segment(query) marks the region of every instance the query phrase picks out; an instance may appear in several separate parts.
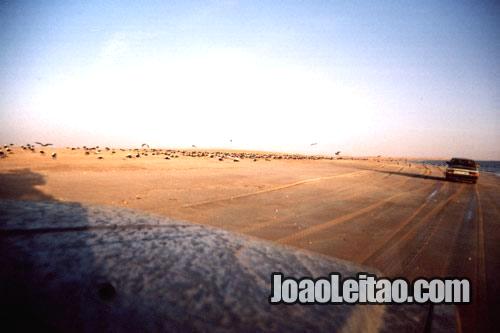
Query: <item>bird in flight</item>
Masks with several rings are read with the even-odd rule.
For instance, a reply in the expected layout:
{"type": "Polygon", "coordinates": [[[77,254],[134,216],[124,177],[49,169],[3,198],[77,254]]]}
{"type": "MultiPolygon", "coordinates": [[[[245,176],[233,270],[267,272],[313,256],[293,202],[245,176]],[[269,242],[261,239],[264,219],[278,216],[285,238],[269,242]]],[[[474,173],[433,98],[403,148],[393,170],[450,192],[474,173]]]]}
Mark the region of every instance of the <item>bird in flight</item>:
{"type": "Polygon", "coordinates": [[[342,152],[338,151],[334,154],[337,155],[338,155],[342,152]]]}
{"type": "Polygon", "coordinates": [[[140,146],[143,147],[145,147],[150,148],[148,144],[144,143],[140,146]]]}
{"type": "Polygon", "coordinates": [[[318,145],[317,144],[317,142],[313,143],[311,143],[310,146],[318,145]]]}
{"type": "Polygon", "coordinates": [[[47,143],[43,144],[45,143],[35,142],[35,144],[38,144],[44,147],[54,145],[51,143],[47,143]]]}

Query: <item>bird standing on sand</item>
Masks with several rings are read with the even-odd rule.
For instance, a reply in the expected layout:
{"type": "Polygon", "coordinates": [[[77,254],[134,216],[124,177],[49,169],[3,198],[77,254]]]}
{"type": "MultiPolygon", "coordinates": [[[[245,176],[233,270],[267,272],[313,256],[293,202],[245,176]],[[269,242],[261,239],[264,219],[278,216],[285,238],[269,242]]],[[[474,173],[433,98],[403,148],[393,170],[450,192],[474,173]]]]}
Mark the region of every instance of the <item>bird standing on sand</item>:
{"type": "Polygon", "coordinates": [[[52,159],[56,159],[57,157],[57,153],[55,152],[54,151],[51,155],[52,159]]]}

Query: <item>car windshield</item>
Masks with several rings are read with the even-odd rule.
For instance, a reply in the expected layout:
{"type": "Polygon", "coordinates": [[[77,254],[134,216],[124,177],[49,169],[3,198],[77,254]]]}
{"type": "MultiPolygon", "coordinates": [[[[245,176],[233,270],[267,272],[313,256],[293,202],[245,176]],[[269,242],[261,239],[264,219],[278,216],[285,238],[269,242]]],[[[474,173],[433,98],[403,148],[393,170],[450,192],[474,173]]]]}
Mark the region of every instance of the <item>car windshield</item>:
{"type": "Polygon", "coordinates": [[[452,159],[449,164],[451,165],[449,166],[458,166],[468,168],[477,168],[477,164],[474,161],[465,159],[452,159]]]}

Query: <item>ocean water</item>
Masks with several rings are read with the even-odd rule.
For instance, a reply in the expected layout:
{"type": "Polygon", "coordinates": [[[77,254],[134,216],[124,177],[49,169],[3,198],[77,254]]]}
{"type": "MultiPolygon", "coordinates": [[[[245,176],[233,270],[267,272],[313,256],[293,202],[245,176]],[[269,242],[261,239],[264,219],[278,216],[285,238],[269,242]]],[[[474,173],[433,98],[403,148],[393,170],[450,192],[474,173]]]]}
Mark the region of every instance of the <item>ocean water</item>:
{"type": "MultiPolygon", "coordinates": [[[[500,176],[500,161],[476,161],[480,166],[479,170],[482,172],[488,172],[496,174],[498,176],[500,176]]],[[[441,160],[422,160],[417,162],[422,163],[440,166],[446,166],[446,165],[445,161],[441,160]]]]}

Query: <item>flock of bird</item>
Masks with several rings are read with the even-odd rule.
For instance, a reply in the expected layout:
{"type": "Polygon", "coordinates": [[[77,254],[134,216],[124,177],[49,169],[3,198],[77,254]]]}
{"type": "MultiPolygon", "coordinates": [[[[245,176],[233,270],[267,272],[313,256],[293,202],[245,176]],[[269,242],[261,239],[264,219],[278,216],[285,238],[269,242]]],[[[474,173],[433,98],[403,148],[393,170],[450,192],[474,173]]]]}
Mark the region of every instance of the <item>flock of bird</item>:
{"type": "MultiPolygon", "coordinates": [[[[211,158],[221,161],[230,160],[237,162],[244,159],[248,159],[256,162],[259,160],[271,161],[272,160],[306,160],[335,159],[335,157],[329,156],[275,153],[233,152],[200,150],[162,149],[150,148],[149,144],[142,144],[140,148],[130,149],[103,147],[97,146],[89,147],[85,146],[79,147],[66,147],[67,150],[76,151],[82,151],[84,155],[93,156],[100,160],[104,159],[104,153],[117,154],[123,154],[122,156],[127,159],[134,159],[146,156],[159,156],[166,160],[174,159],[182,156],[186,157],[211,158]]],[[[28,144],[20,146],[22,150],[29,151],[43,155],[49,154],[42,149],[53,145],[49,143],[34,142],[41,147],[37,150],[36,146],[32,144],[28,144]]],[[[0,149],[0,158],[4,158],[13,153],[12,148],[15,144],[9,144],[0,149]]],[[[50,155],[53,159],[57,159],[57,152],[51,152],[50,155]]],[[[335,153],[336,157],[340,154],[340,151],[335,153]]],[[[341,156],[336,159],[342,159],[341,156]]]]}
{"type": "MultiPolygon", "coordinates": [[[[8,145],[4,145],[2,149],[0,149],[0,158],[6,158],[9,154],[13,154],[14,153],[12,149],[14,146],[13,142],[8,145]]],[[[22,150],[28,150],[34,153],[36,152],[36,150],[35,145],[31,144],[27,143],[29,144],[23,145],[21,146],[22,150]]],[[[41,146],[42,147],[46,147],[54,145],[50,143],[45,143],[35,142],[35,144],[37,144],[41,146]]],[[[51,156],[54,159],[58,158],[57,157],[57,153],[52,151],[51,156]]],[[[39,150],[40,155],[45,155],[45,151],[43,150],[39,150]]]]}
{"type": "Polygon", "coordinates": [[[219,161],[230,160],[237,162],[244,159],[250,159],[256,162],[261,159],[263,160],[270,161],[273,159],[300,160],[307,159],[313,160],[324,159],[333,159],[333,157],[321,156],[313,156],[297,154],[279,154],[263,153],[241,152],[232,152],[216,151],[200,150],[164,149],[150,148],[148,144],[143,144],[141,148],[129,149],[121,148],[117,149],[106,147],[102,148],[98,146],[92,147],[82,146],[84,147],[67,147],[67,149],[74,150],[83,150],[85,155],[98,155],[98,159],[103,159],[102,153],[108,152],[112,154],[125,153],[124,157],[129,159],[140,158],[146,156],[160,156],[167,160],[178,158],[181,156],[188,157],[201,157],[218,159],[219,161]]]}

